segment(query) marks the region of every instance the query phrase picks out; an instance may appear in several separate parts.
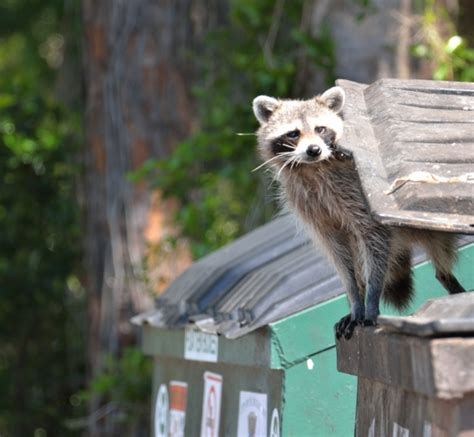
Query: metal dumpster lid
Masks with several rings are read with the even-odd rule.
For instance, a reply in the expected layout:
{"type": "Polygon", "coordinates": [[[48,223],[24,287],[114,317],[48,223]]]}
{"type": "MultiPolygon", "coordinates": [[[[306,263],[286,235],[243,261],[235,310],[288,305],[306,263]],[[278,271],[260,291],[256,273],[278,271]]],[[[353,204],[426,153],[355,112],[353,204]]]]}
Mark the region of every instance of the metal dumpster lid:
{"type": "Polygon", "coordinates": [[[382,316],[378,317],[378,323],[384,327],[397,332],[402,333],[425,337],[453,335],[454,334],[470,335],[474,334],[474,291],[465,293],[429,300],[416,311],[413,315],[404,317],[382,316]]]}
{"type": "Polygon", "coordinates": [[[131,321],[136,324],[149,324],[159,327],[181,327],[193,322],[202,330],[223,334],[229,338],[239,337],[269,323],[274,322],[323,301],[344,293],[343,288],[334,270],[322,253],[316,250],[303,230],[298,229],[295,218],[290,213],[277,218],[220,249],[197,261],[173,282],[156,302],[156,309],[136,316],[131,321]]]}
{"type": "Polygon", "coordinates": [[[446,82],[439,81],[382,79],[369,86],[345,80],[338,80],[337,84],[345,90],[347,99],[344,111],[345,129],[340,145],[353,154],[367,200],[375,216],[383,223],[470,234],[474,233],[474,83],[446,82]]]}

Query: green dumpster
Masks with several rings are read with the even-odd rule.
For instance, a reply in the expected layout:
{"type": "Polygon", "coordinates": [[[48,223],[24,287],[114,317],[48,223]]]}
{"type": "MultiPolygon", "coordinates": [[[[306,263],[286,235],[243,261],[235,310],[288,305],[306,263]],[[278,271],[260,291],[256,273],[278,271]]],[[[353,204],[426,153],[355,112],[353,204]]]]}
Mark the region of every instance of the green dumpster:
{"type": "MultiPolygon", "coordinates": [[[[142,327],[143,352],[154,357],[152,427],[154,436],[351,436],[354,430],[357,382],[354,376],[337,372],[333,324],[348,312],[348,304],[340,281],[325,257],[310,243],[304,233],[297,230],[292,217],[282,216],[195,263],[174,282],[158,300],[155,309],[135,317],[132,321],[142,327]]],[[[408,312],[412,311],[428,298],[445,295],[444,291],[434,278],[433,270],[421,252],[414,255],[415,285],[418,297],[408,312]]],[[[472,238],[465,237],[460,241],[459,258],[456,274],[466,288],[473,288],[474,247],[472,238]]],[[[383,308],[382,313],[391,314],[383,308]]]]}

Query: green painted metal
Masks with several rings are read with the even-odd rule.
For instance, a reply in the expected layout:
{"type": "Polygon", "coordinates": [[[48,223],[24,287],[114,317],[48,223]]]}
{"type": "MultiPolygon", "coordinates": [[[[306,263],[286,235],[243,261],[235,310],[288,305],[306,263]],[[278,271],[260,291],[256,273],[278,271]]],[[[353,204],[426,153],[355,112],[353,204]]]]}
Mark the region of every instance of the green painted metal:
{"type": "Polygon", "coordinates": [[[275,323],[270,325],[272,330],[272,345],[271,364],[273,368],[287,368],[304,360],[309,356],[326,349],[335,346],[335,342],[333,330],[334,323],[343,316],[348,313],[349,309],[346,297],[343,295],[301,312],[275,323]]]}
{"type": "Polygon", "coordinates": [[[282,435],[286,437],[324,437],[328,436],[335,437],[345,437],[353,435],[354,429],[356,388],[357,390],[356,377],[336,372],[336,351],[334,347],[326,351],[315,355],[310,358],[309,367],[307,361],[301,363],[290,368],[285,371],[285,399],[282,422],[282,435]]]}

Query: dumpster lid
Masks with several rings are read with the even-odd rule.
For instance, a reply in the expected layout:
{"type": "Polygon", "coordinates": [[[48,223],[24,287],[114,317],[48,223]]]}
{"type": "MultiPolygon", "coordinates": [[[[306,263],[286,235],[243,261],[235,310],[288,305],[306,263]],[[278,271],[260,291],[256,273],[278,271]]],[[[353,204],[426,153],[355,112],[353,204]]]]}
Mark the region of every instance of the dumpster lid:
{"type": "Polygon", "coordinates": [[[148,324],[158,327],[180,327],[194,322],[201,330],[222,334],[229,338],[239,337],[260,327],[279,320],[323,301],[344,293],[344,289],[335,271],[320,251],[315,248],[304,231],[299,229],[294,216],[287,214],[280,217],[195,262],[170,285],[156,302],[156,308],[132,318],[134,324],[148,324]]]}
{"type": "Polygon", "coordinates": [[[336,81],[346,92],[346,104],[344,108],[345,129],[340,145],[353,155],[367,200],[373,213],[382,223],[470,234],[474,233],[474,200],[472,195],[474,187],[474,83],[415,80],[382,79],[369,86],[345,80],[336,81]]]}
{"type": "Polygon", "coordinates": [[[382,316],[378,317],[378,323],[385,328],[398,332],[408,334],[425,337],[453,335],[454,334],[470,335],[474,334],[474,292],[463,293],[429,300],[416,311],[413,315],[404,317],[382,316]]]}

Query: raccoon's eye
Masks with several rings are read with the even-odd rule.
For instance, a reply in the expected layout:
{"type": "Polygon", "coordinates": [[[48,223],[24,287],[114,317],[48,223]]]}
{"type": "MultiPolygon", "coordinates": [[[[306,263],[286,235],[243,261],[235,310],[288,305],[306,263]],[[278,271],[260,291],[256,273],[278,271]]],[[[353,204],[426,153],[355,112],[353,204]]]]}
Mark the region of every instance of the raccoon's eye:
{"type": "Polygon", "coordinates": [[[292,139],[297,139],[300,135],[300,134],[299,130],[295,130],[288,132],[286,135],[287,138],[292,139]]]}
{"type": "Polygon", "coordinates": [[[316,126],[315,128],[315,132],[319,134],[323,134],[326,130],[326,127],[322,126],[316,126]]]}

